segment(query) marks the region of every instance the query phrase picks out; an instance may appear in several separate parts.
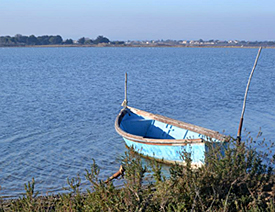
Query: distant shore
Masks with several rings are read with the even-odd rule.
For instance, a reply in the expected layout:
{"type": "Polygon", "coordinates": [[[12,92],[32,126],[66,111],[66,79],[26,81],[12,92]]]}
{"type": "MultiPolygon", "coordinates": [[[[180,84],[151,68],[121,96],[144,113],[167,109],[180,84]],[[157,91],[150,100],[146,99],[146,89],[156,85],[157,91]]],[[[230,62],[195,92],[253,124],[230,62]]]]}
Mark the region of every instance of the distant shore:
{"type": "Polygon", "coordinates": [[[47,35],[39,36],[31,35],[29,36],[18,34],[14,36],[0,36],[0,47],[170,47],[187,48],[192,47],[221,48],[257,48],[261,47],[266,48],[275,48],[275,41],[256,41],[234,40],[205,40],[201,39],[197,40],[170,40],[172,39],[164,40],[129,40],[125,41],[121,40],[113,40],[113,41],[102,35],[97,36],[94,40],[86,37],[82,37],[76,40],[70,39],[64,39],[59,35],[47,35]]]}
{"type": "MultiPolygon", "coordinates": [[[[108,44],[86,45],[72,44],[68,45],[64,44],[65,45],[24,45],[4,46],[0,46],[0,48],[19,48],[17,47],[24,48],[51,48],[56,47],[54,48],[65,47],[86,47],[84,48],[91,47],[137,47],[142,48],[140,47],[147,48],[153,48],[157,47],[157,48],[161,47],[183,48],[257,48],[261,47],[260,45],[258,46],[249,46],[221,45],[196,45],[162,45],[138,44],[140,45],[126,44],[120,45],[108,44]]],[[[275,47],[275,46],[262,46],[264,48],[274,49],[275,47]]]]}

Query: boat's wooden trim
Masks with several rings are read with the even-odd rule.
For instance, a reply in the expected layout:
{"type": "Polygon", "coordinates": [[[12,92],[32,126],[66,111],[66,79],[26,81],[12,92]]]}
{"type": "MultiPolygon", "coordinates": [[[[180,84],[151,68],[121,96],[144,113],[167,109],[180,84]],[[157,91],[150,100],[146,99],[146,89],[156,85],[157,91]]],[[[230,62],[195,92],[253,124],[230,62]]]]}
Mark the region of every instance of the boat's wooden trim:
{"type": "MultiPolygon", "coordinates": [[[[154,114],[141,110],[131,107],[127,106],[132,112],[145,117],[165,123],[170,124],[177,127],[186,129],[197,133],[202,134],[210,138],[216,139],[223,142],[228,140],[226,136],[219,133],[218,132],[201,127],[180,121],[156,114],[154,114]]],[[[127,112],[127,111],[126,107],[120,111],[120,112],[116,119],[115,124],[115,128],[118,133],[125,138],[136,142],[149,144],[152,145],[184,145],[194,143],[202,143],[205,141],[202,139],[159,139],[145,138],[143,137],[130,134],[122,130],[119,125],[122,119],[127,112]]]]}
{"type": "Polygon", "coordinates": [[[226,136],[220,134],[219,132],[208,129],[202,127],[187,123],[177,120],[172,119],[161,115],[149,113],[150,112],[143,111],[132,107],[128,107],[131,111],[139,115],[147,117],[151,119],[159,121],[165,123],[182,128],[195,132],[202,134],[208,137],[217,139],[218,140],[225,140],[226,136]]]}

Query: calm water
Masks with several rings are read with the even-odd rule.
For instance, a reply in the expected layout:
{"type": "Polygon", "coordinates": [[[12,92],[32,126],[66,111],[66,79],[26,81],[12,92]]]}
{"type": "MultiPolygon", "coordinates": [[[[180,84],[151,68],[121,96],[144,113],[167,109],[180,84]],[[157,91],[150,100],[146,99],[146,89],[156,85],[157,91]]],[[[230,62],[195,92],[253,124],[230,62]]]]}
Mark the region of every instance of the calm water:
{"type": "MultiPolygon", "coordinates": [[[[247,81],[257,53],[257,49],[165,48],[0,48],[0,187],[0,196],[17,196],[24,191],[24,184],[34,177],[36,181],[36,188],[44,194],[48,191],[60,192],[66,184],[66,179],[74,177],[79,173],[82,177],[85,169],[90,167],[93,157],[101,168],[101,175],[103,180],[118,170],[119,164],[118,158],[126,151],[123,141],[114,129],[114,121],[124,97],[124,73],[128,72],[128,89],[129,105],[135,107],[219,131],[225,130],[225,134],[236,136],[242,107],[242,103],[247,81]]],[[[261,127],[267,143],[274,141],[275,119],[275,49],[263,49],[258,65],[253,77],[248,97],[244,123],[244,127],[255,136],[261,127]]]]}

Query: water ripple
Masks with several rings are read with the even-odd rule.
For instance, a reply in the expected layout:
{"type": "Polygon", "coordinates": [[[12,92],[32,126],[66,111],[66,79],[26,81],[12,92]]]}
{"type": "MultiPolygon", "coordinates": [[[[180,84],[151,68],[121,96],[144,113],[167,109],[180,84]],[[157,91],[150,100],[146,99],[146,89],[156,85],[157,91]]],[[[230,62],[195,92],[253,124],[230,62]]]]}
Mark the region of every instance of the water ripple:
{"type": "MultiPolygon", "coordinates": [[[[50,192],[62,192],[62,187],[66,185],[66,179],[75,177],[80,173],[84,186],[88,185],[84,178],[85,169],[89,169],[94,158],[102,170],[100,175],[103,179],[118,170],[119,165],[118,158],[126,151],[124,143],[119,135],[114,131],[114,120],[120,109],[120,105],[124,97],[124,73],[128,71],[128,90],[129,104],[135,107],[195,124],[232,135],[236,134],[242,106],[242,101],[247,81],[257,53],[257,49],[159,48],[1,48],[0,53],[0,106],[0,147],[0,196],[17,196],[24,192],[24,184],[35,177],[37,189],[43,193],[50,192]]],[[[249,131],[257,133],[260,127],[266,140],[273,140],[275,124],[275,94],[274,49],[264,49],[260,59],[251,84],[251,88],[248,98],[244,126],[249,131]]]]}

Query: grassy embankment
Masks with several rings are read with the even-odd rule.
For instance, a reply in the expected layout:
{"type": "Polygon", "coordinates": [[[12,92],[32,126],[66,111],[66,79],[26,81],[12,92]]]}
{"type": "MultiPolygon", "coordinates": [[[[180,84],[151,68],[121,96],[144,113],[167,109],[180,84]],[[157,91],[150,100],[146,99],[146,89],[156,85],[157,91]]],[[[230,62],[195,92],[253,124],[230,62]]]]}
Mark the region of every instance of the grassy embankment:
{"type": "Polygon", "coordinates": [[[190,159],[190,155],[184,152],[182,154],[183,159],[187,161],[187,166],[180,166],[176,164],[170,167],[170,177],[166,178],[162,175],[161,168],[161,164],[152,161],[148,168],[141,164],[141,158],[130,151],[125,153],[121,160],[125,169],[124,184],[123,188],[116,188],[113,184],[113,182],[105,183],[98,178],[100,170],[95,162],[91,165],[91,169],[86,171],[85,177],[90,183],[90,190],[84,193],[81,192],[81,181],[79,177],[67,180],[71,190],[68,193],[51,196],[39,196],[35,191],[35,184],[34,180],[25,185],[26,194],[18,199],[5,201],[0,199],[0,211],[275,211],[275,193],[274,158],[264,163],[263,161],[267,155],[257,153],[250,145],[255,141],[251,140],[236,146],[233,139],[230,146],[226,151],[224,155],[220,155],[220,147],[214,147],[210,145],[210,151],[206,156],[206,165],[196,170],[191,169],[190,159]],[[148,170],[155,179],[149,183],[145,181],[145,175],[148,170]]]}

